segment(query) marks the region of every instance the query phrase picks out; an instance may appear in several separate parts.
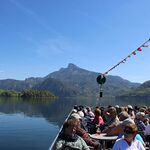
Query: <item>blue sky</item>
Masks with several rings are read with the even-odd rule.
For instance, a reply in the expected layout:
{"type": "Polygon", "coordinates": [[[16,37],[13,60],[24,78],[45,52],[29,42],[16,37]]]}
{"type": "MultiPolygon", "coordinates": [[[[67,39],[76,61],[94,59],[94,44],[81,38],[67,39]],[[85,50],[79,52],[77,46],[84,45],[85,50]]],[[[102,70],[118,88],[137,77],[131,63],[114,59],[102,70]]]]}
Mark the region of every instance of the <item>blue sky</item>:
{"type": "MultiPolygon", "coordinates": [[[[92,71],[103,73],[116,64],[137,48],[144,42],[150,38],[150,21],[149,17],[150,5],[150,0],[79,0],[0,0],[0,50],[1,54],[0,65],[0,79],[6,79],[8,78],[22,80],[29,77],[42,77],[54,71],[58,70],[62,67],[67,67],[68,63],[73,63],[82,68],[92,71]]],[[[134,82],[142,82],[150,80],[150,66],[149,68],[150,60],[150,45],[148,48],[144,48],[134,56],[132,56],[123,64],[121,64],[110,72],[109,75],[117,75],[134,82]]]]}

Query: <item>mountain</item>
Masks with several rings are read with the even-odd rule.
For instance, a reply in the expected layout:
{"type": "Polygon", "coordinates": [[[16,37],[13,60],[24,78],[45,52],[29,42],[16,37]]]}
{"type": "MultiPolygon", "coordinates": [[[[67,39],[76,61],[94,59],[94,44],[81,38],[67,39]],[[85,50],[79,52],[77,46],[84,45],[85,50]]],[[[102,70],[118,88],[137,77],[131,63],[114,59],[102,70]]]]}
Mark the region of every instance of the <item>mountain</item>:
{"type": "Polygon", "coordinates": [[[48,78],[47,78],[42,82],[33,86],[33,89],[42,90],[46,90],[50,91],[55,95],[64,97],[69,96],[73,96],[77,94],[76,91],[68,87],[62,82],[56,79],[50,77],[48,78]]]}
{"type": "Polygon", "coordinates": [[[19,91],[19,92],[25,90],[31,89],[34,85],[41,83],[44,79],[42,78],[35,78],[31,77],[33,78],[28,78],[24,80],[18,80],[10,79],[0,80],[0,89],[8,90],[12,90],[19,91]]]}
{"type": "Polygon", "coordinates": [[[124,93],[123,93],[117,96],[120,98],[135,98],[139,97],[144,98],[148,98],[149,100],[150,96],[150,81],[147,81],[145,82],[136,88],[132,89],[129,90],[124,93]]]}
{"type": "MultiPolygon", "coordinates": [[[[99,87],[96,81],[97,76],[101,73],[93,72],[89,71],[81,68],[71,63],[70,63],[67,68],[62,68],[58,71],[51,73],[47,76],[44,78],[52,78],[57,79],[64,83],[69,87],[71,87],[71,89],[74,89],[80,95],[92,96],[98,94],[99,92],[99,87]]],[[[128,90],[130,88],[134,88],[139,86],[141,84],[137,83],[133,83],[118,76],[106,76],[107,80],[103,87],[103,90],[106,95],[114,95],[114,96],[121,92],[121,93],[128,90]]]]}
{"type": "MultiPolygon", "coordinates": [[[[89,71],[81,68],[71,63],[69,63],[67,68],[61,68],[60,70],[53,72],[42,78],[36,78],[32,77],[21,81],[19,80],[8,79],[4,80],[0,80],[0,89],[10,90],[21,91],[31,89],[49,90],[57,96],[77,96],[75,95],[82,96],[96,96],[99,92],[99,86],[96,81],[97,76],[101,73],[89,71]]],[[[138,83],[133,83],[118,76],[112,76],[108,75],[107,77],[106,75],[106,83],[102,86],[104,93],[104,95],[115,96],[121,93],[123,93],[127,91],[132,88],[133,89],[134,89],[141,85],[138,83]]]]}
{"type": "Polygon", "coordinates": [[[148,81],[147,81],[142,84],[141,84],[139,88],[150,88],[150,80],[148,81]]]}

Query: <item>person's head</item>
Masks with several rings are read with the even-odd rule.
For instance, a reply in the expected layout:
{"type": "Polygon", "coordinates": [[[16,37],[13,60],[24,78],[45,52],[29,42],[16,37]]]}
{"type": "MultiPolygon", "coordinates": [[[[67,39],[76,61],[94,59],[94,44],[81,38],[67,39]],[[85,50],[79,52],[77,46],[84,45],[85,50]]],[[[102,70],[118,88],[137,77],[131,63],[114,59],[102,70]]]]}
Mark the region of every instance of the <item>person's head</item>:
{"type": "Polygon", "coordinates": [[[128,108],[128,112],[129,114],[132,113],[133,109],[134,108],[130,105],[128,105],[127,108],[128,108]]]}
{"type": "Polygon", "coordinates": [[[72,135],[76,133],[76,128],[78,124],[78,120],[74,119],[70,119],[68,120],[64,123],[62,131],[64,132],[62,133],[65,133],[67,135],[72,135]]]}
{"type": "Polygon", "coordinates": [[[128,112],[128,107],[125,106],[124,109],[124,111],[128,112]]]}
{"type": "Polygon", "coordinates": [[[84,112],[83,111],[79,111],[77,112],[82,119],[84,116],[84,112]]]}
{"type": "Polygon", "coordinates": [[[136,119],[139,120],[144,121],[144,119],[145,113],[143,112],[138,112],[136,115],[136,119]]]}
{"type": "Polygon", "coordinates": [[[91,107],[86,107],[86,108],[88,112],[92,111],[91,107]]]}
{"type": "Polygon", "coordinates": [[[129,116],[127,112],[125,111],[124,111],[120,113],[119,116],[119,120],[122,121],[128,118],[129,118],[129,116]]]}
{"type": "Polygon", "coordinates": [[[127,106],[128,110],[133,110],[133,109],[132,105],[129,105],[127,106]]]}
{"type": "Polygon", "coordinates": [[[117,114],[116,108],[114,107],[110,107],[108,110],[109,113],[111,118],[115,118],[117,114]]]}
{"type": "Polygon", "coordinates": [[[100,116],[101,114],[101,110],[97,108],[97,110],[96,108],[94,112],[95,116],[100,116]]]}
{"type": "Polygon", "coordinates": [[[138,110],[141,112],[145,113],[146,111],[146,109],[142,107],[138,110]]]}
{"type": "Polygon", "coordinates": [[[126,141],[130,143],[134,140],[137,133],[138,133],[138,129],[136,125],[132,123],[128,124],[124,127],[124,137],[126,141]]]}
{"type": "Polygon", "coordinates": [[[77,126],[80,126],[81,124],[82,119],[79,115],[78,113],[73,113],[69,118],[69,119],[73,119],[77,121],[78,122],[77,126]]]}
{"type": "Polygon", "coordinates": [[[150,107],[147,108],[147,112],[150,116],[150,107]]]}
{"type": "Polygon", "coordinates": [[[119,106],[118,113],[124,112],[122,111],[125,111],[124,107],[121,106],[120,108],[119,106]]]}

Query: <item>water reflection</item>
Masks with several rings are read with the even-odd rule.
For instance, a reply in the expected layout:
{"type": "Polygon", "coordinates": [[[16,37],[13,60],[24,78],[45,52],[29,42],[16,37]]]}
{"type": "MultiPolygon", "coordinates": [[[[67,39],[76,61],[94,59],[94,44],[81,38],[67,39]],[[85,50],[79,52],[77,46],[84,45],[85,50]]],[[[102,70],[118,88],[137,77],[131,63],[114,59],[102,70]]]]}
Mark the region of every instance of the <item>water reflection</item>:
{"type": "Polygon", "coordinates": [[[0,98],[0,149],[4,149],[6,150],[13,149],[17,150],[24,149],[33,150],[48,149],[63,122],[74,105],[79,105],[90,106],[94,107],[98,105],[104,106],[111,105],[115,105],[117,104],[121,106],[129,104],[133,105],[137,104],[138,105],[146,105],[150,106],[150,100],[142,98],[136,99],[122,99],[122,100],[111,98],[103,98],[99,101],[94,98],[71,98],[50,100],[48,99],[35,99],[5,98],[0,98]]]}
{"type": "Polygon", "coordinates": [[[139,98],[133,99],[125,99],[119,100],[121,99],[107,98],[103,98],[100,100],[99,101],[94,98],[75,98],[57,99],[53,100],[45,99],[31,99],[11,98],[0,98],[0,112],[6,113],[7,114],[20,113],[24,113],[24,115],[32,117],[42,117],[46,119],[47,121],[55,123],[59,125],[59,127],[62,123],[64,119],[70,111],[74,105],[82,105],[87,106],[85,105],[92,106],[100,105],[102,106],[113,105],[117,105],[115,104],[122,106],[130,104],[133,105],[137,104],[138,105],[146,105],[150,106],[150,100],[148,99],[139,98]]]}

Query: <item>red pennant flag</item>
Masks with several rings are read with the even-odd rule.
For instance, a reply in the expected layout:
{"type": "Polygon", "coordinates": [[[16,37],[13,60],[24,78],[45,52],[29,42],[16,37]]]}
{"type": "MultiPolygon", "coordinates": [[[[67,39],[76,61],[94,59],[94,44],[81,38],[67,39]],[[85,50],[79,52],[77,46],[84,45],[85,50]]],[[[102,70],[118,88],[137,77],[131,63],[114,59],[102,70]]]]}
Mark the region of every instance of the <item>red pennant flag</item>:
{"type": "Polygon", "coordinates": [[[140,47],[136,50],[141,51],[142,51],[142,48],[140,47]]]}

